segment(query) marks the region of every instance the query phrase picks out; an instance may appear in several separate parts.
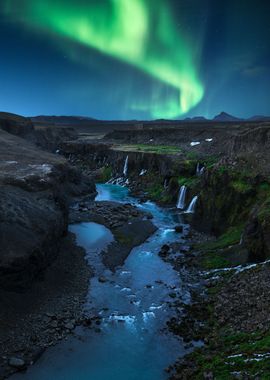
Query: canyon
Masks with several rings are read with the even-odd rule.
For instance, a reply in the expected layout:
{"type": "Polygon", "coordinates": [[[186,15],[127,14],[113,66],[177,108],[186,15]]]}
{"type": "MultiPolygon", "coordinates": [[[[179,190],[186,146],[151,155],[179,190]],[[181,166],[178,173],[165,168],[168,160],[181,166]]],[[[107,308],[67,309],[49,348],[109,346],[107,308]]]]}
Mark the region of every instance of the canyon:
{"type": "MultiPolygon", "coordinates": [[[[71,226],[81,223],[97,223],[109,229],[114,237],[102,261],[112,272],[129,262],[129,253],[144,244],[156,232],[155,209],[146,207],[148,201],[155,202],[163,211],[173,209],[179,219],[166,227],[173,230],[173,238],[159,240],[160,258],[184,278],[185,270],[192,274],[189,283],[190,302],[183,307],[183,293],[172,295],[172,301],[181,303],[181,314],[168,315],[168,328],[185,342],[205,342],[203,347],[184,350],[175,365],[170,367],[172,379],[198,378],[237,378],[235,373],[241,373],[242,378],[266,378],[269,322],[266,313],[269,297],[267,293],[270,252],[270,216],[269,141],[270,125],[268,120],[228,120],[168,122],[134,123],[87,121],[91,124],[64,120],[25,118],[3,112],[0,116],[1,164],[0,276],[1,318],[0,338],[1,346],[0,378],[25,367],[39,356],[40,351],[67,337],[77,325],[92,325],[101,318],[97,315],[85,315],[83,307],[94,265],[87,266],[84,259],[86,247],[78,246],[71,226]],[[130,199],[123,195],[125,202],[121,202],[121,190],[116,190],[120,203],[111,194],[115,186],[130,190],[130,199]],[[102,198],[102,192],[106,182],[111,196],[102,198]],[[27,326],[32,331],[19,338],[27,326]],[[64,298],[62,292],[69,293],[69,299],[64,298]],[[197,290],[194,283],[201,283],[197,290]],[[255,340],[255,348],[250,347],[255,340]]],[[[107,281],[101,273],[99,279],[101,284],[107,281]]]]}

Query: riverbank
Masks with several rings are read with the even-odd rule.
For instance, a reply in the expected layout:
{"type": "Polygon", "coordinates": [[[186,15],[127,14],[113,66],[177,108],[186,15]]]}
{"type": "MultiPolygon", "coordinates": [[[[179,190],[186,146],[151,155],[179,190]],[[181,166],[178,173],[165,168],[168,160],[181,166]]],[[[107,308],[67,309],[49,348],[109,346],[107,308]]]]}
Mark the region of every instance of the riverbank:
{"type": "MultiPolygon", "coordinates": [[[[178,242],[173,244],[159,244],[160,256],[172,265],[186,282],[185,271],[194,273],[197,282],[192,285],[192,304],[186,307],[176,285],[170,285],[170,303],[180,310],[168,325],[169,329],[184,339],[186,346],[191,348],[191,341],[204,341],[204,348],[198,349],[176,365],[174,379],[247,379],[251,378],[268,379],[270,372],[268,365],[270,346],[268,312],[270,305],[268,293],[269,264],[257,264],[270,258],[270,185],[267,138],[269,125],[259,125],[253,131],[254,125],[207,126],[186,127],[159,130],[113,132],[101,141],[67,138],[64,143],[60,135],[51,140],[49,130],[44,132],[44,139],[33,130],[33,126],[23,119],[23,129],[19,124],[14,131],[13,122],[5,123],[5,132],[0,130],[1,148],[1,205],[2,225],[0,267],[1,300],[7,313],[0,316],[3,321],[3,346],[6,351],[0,356],[2,373],[16,366],[23,368],[48,346],[66,337],[76,325],[84,322],[79,315],[85,296],[90,273],[85,261],[81,249],[74,265],[72,253],[57,257],[69,224],[91,221],[103,224],[113,232],[115,240],[102,255],[102,263],[114,272],[127,260],[133,247],[141,244],[155,231],[150,214],[137,209],[131,205],[121,203],[122,192],[116,202],[101,200],[94,202],[82,197],[91,192],[93,198],[95,191],[93,178],[103,183],[112,178],[126,184],[134,195],[142,201],[151,200],[161,205],[175,207],[183,191],[183,206],[179,210],[179,216],[195,200],[193,213],[183,215],[187,223],[212,236],[193,232],[186,242],[182,240],[182,232],[177,236],[178,242]],[[22,136],[64,155],[67,159],[38,150],[35,146],[23,140],[22,136]],[[56,305],[50,304],[43,293],[42,285],[56,304],[61,298],[59,313],[56,305]],[[68,214],[69,201],[75,196],[81,197],[68,214]],[[38,315],[35,309],[44,298],[44,307],[38,315]],[[74,270],[70,283],[65,278],[65,267],[67,274],[74,270]],[[74,302],[68,298],[75,286],[74,302]],[[246,270],[241,270],[248,264],[256,265],[246,270]],[[61,264],[64,274],[58,278],[61,264]],[[236,270],[225,269],[238,266],[242,266],[236,270]],[[57,282],[55,295],[52,285],[57,282]],[[22,312],[24,322],[20,321],[22,312]],[[14,350],[9,346],[13,342],[14,350]]],[[[165,217],[158,240],[176,232],[174,226],[170,230],[165,217]]],[[[106,276],[100,276],[101,298],[106,287],[112,285],[106,276]]],[[[145,284],[150,293],[158,285],[162,288],[168,286],[158,280],[145,284]]],[[[66,251],[78,252],[73,240],[68,239],[66,251]]],[[[149,252],[143,252],[152,255],[153,247],[150,243],[149,252]]],[[[85,324],[91,323],[91,318],[86,317],[85,324]]],[[[129,287],[123,287],[124,292],[129,292],[129,287]]],[[[177,224],[181,232],[182,221],[177,224]]]]}
{"type": "Polygon", "coordinates": [[[76,245],[74,234],[70,234],[62,241],[59,253],[56,258],[47,269],[31,287],[19,293],[1,290],[0,295],[1,308],[0,313],[0,378],[3,379],[17,370],[22,370],[38,359],[45,349],[55,344],[70,334],[76,326],[82,323],[86,317],[83,313],[82,306],[84,304],[89,284],[89,279],[92,274],[91,268],[86,264],[84,250],[76,245]]]}
{"type": "MultiPolygon", "coordinates": [[[[72,333],[76,326],[85,325],[96,328],[94,321],[101,319],[99,315],[86,313],[83,307],[86,301],[86,296],[89,291],[89,278],[95,274],[85,259],[85,250],[77,245],[74,234],[69,234],[62,242],[59,253],[56,258],[49,267],[30,288],[21,293],[1,291],[0,296],[2,307],[0,313],[1,326],[0,331],[1,352],[0,379],[4,378],[14,372],[26,369],[29,365],[36,361],[45,350],[62,340],[72,333]]],[[[74,204],[70,211],[69,222],[75,224],[94,221],[104,225],[111,229],[116,238],[101,255],[104,265],[112,270],[123,264],[129,253],[135,246],[139,245],[155,232],[156,228],[150,220],[153,216],[149,213],[144,212],[129,204],[123,204],[115,202],[93,202],[88,196],[86,200],[74,204]]],[[[100,281],[106,281],[105,277],[100,277],[100,281]]]]}
{"type": "Polygon", "coordinates": [[[153,217],[150,213],[144,212],[129,204],[117,203],[119,202],[106,201],[92,202],[86,199],[71,209],[70,218],[70,223],[76,223],[88,221],[96,222],[105,226],[113,233],[115,240],[107,247],[106,251],[102,253],[102,261],[107,268],[113,271],[119,266],[123,265],[124,262],[133,248],[141,244],[156,231],[156,228],[151,221],[153,217]]]}
{"type": "MultiPolygon", "coordinates": [[[[129,195],[127,190],[119,186],[101,185],[97,199],[101,199],[102,189],[107,202],[97,201],[90,207],[83,203],[73,207],[75,215],[73,222],[78,221],[79,209],[84,208],[79,222],[72,225],[71,230],[75,232],[79,243],[85,247],[87,260],[94,269],[94,273],[88,293],[85,308],[99,317],[98,324],[94,329],[82,328],[75,329],[73,337],[46,351],[42,358],[23,375],[17,375],[15,379],[32,378],[45,379],[54,377],[56,373],[66,379],[73,379],[83,367],[82,380],[92,376],[96,379],[108,379],[112,374],[117,378],[126,378],[134,371],[134,378],[164,380],[168,377],[164,369],[191,348],[182,346],[181,340],[166,330],[166,322],[175,312],[172,306],[177,296],[182,297],[182,303],[189,303],[189,283],[174,270],[170,264],[164,262],[158,255],[161,246],[169,242],[180,240],[187,231],[187,227],[175,210],[163,209],[152,203],[141,204],[129,195]],[[153,220],[158,228],[144,243],[133,249],[125,261],[124,265],[117,268],[112,273],[103,262],[104,240],[108,242],[105,247],[109,247],[112,235],[108,229],[98,224],[86,222],[91,215],[97,215],[99,208],[99,218],[109,213],[109,209],[113,210],[114,219],[119,214],[119,220],[126,216],[120,223],[128,225],[135,216],[146,218],[153,214],[153,220]],[[183,233],[175,231],[175,226],[179,227],[181,222],[183,226],[183,233]],[[129,202],[136,204],[139,210],[127,203],[129,202]],[[106,357],[106,366],[102,365],[106,357]],[[114,202],[121,198],[121,203],[114,202]],[[115,211],[116,206],[119,212],[115,211]]],[[[108,223],[112,223],[112,215],[108,215],[108,223]]]]}
{"type": "Polygon", "coordinates": [[[202,287],[193,288],[191,304],[185,306],[184,316],[176,319],[172,318],[168,324],[169,330],[178,335],[188,344],[195,341],[203,341],[203,347],[195,348],[193,352],[180,359],[170,368],[171,374],[170,380],[191,379],[221,379],[268,379],[270,374],[269,357],[270,338],[269,333],[270,321],[268,313],[270,305],[269,279],[270,273],[270,265],[268,261],[261,263],[225,267],[220,264],[218,269],[213,269],[218,266],[212,256],[212,262],[205,258],[207,250],[198,251],[198,247],[218,243],[214,240],[202,243],[196,237],[191,243],[191,249],[187,249],[178,263],[188,267],[188,269],[197,271],[202,287]]]}

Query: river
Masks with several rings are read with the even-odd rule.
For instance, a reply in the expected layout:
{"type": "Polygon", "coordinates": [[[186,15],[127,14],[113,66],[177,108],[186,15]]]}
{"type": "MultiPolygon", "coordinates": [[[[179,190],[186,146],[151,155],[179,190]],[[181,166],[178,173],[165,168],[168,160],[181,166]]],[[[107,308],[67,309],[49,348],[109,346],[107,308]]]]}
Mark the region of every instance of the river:
{"type": "Polygon", "coordinates": [[[47,350],[40,360],[31,367],[25,373],[13,375],[12,380],[82,380],[165,380],[169,375],[163,370],[186,352],[180,339],[164,330],[167,321],[174,313],[173,308],[169,307],[172,292],[177,293],[182,302],[186,303],[190,301],[190,296],[187,284],[181,281],[181,273],[176,272],[169,263],[164,262],[158,255],[161,245],[180,240],[182,236],[174,232],[175,225],[184,224],[176,209],[169,209],[161,208],[152,202],[140,203],[134,198],[130,196],[126,188],[115,185],[97,185],[98,194],[96,200],[107,200],[133,204],[143,210],[152,212],[153,222],[159,229],[144,243],[132,250],[124,265],[113,273],[104,267],[100,258],[100,252],[105,249],[113,239],[112,233],[104,226],[94,223],[83,223],[70,225],[70,231],[76,234],[78,244],[84,247],[86,251],[86,258],[95,271],[95,276],[90,279],[89,291],[85,305],[85,310],[101,316],[101,324],[95,329],[79,327],[75,330],[74,335],[47,350]],[[99,282],[100,275],[105,278],[106,282],[99,282]]]}

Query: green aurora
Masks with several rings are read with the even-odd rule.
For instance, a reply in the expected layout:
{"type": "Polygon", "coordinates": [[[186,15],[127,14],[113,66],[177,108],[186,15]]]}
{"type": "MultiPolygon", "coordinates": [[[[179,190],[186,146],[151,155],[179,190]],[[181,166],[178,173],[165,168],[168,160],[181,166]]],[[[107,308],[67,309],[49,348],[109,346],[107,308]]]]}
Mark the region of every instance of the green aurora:
{"type": "MultiPolygon", "coordinates": [[[[177,27],[168,2],[163,0],[129,0],[83,1],[76,4],[68,0],[6,0],[4,12],[16,22],[23,22],[27,27],[42,30],[48,37],[61,43],[62,39],[55,39],[56,35],[78,44],[94,49],[105,55],[121,61],[145,73],[163,85],[169,87],[165,101],[157,95],[142,104],[135,103],[129,104],[130,109],[146,110],[155,118],[175,118],[188,112],[202,100],[204,93],[204,89],[198,74],[198,68],[195,63],[196,59],[195,47],[186,36],[182,35],[177,27]]],[[[66,54],[70,53],[66,43],[66,54]]]]}

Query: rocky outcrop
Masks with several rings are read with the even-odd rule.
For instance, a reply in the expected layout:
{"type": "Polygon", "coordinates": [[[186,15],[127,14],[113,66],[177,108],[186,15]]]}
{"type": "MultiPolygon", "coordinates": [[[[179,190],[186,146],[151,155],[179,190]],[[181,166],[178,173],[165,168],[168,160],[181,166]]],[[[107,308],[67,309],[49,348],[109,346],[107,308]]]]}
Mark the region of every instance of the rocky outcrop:
{"type": "Polygon", "coordinates": [[[0,112],[0,129],[1,129],[9,133],[20,137],[32,139],[34,134],[34,128],[32,123],[30,119],[14,114],[0,112]]]}
{"type": "Polygon", "coordinates": [[[256,193],[252,185],[248,186],[245,181],[242,183],[234,174],[230,166],[222,164],[222,162],[214,168],[205,172],[198,187],[198,194],[199,194],[196,211],[196,216],[193,221],[194,225],[200,230],[217,235],[223,234],[225,230],[231,226],[243,224],[250,211],[250,204],[254,199],[256,193]]]}
{"type": "Polygon", "coordinates": [[[270,203],[268,199],[259,206],[254,207],[251,212],[245,227],[242,240],[244,245],[246,246],[249,252],[251,262],[252,261],[262,261],[268,259],[270,256],[270,216],[269,207],[270,203]]]}
{"type": "Polygon", "coordinates": [[[30,284],[33,279],[46,267],[57,254],[60,241],[67,231],[68,217],[68,199],[70,195],[79,195],[83,193],[90,193],[95,191],[93,182],[83,179],[78,170],[70,166],[64,158],[38,150],[35,146],[25,140],[0,130],[0,249],[0,287],[7,289],[20,289],[30,284]]]}

